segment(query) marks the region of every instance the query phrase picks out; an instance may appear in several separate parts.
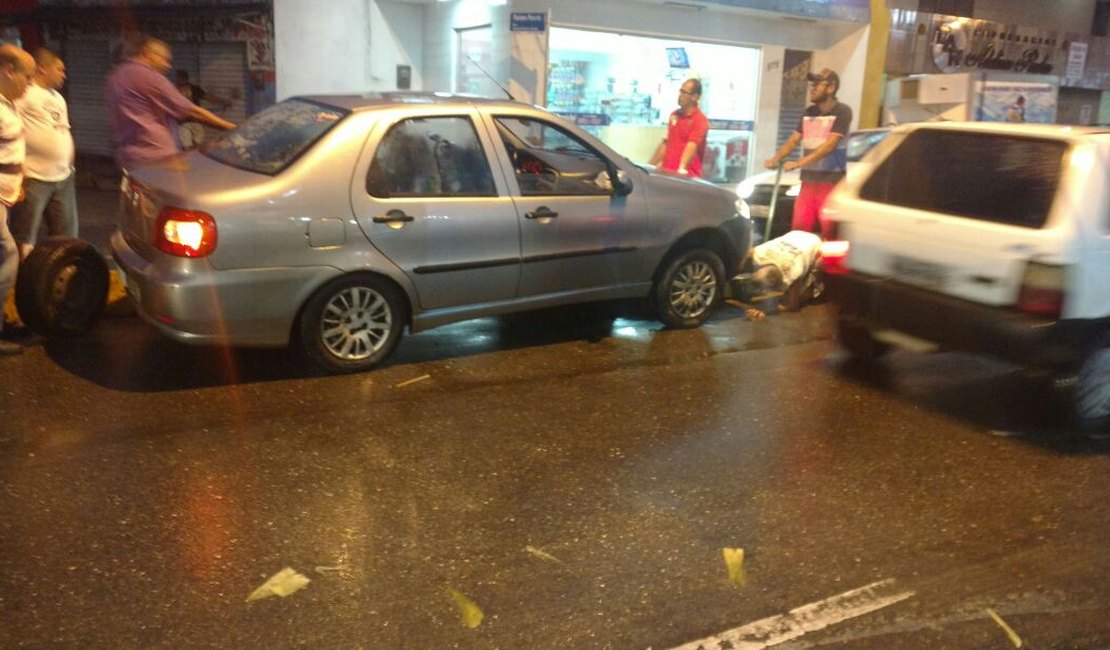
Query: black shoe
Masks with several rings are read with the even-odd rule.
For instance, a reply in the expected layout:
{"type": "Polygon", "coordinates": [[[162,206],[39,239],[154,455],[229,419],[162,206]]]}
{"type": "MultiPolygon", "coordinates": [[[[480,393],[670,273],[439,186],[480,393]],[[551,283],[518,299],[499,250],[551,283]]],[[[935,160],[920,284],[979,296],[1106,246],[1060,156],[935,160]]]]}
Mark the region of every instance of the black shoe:
{"type": "Polygon", "coordinates": [[[32,333],[30,329],[24,325],[20,324],[15,324],[8,322],[0,332],[0,340],[15,341],[19,341],[30,337],[32,333]]]}
{"type": "Polygon", "coordinates": [[[9,356],[21,354],[24,349],[23,345],[13,342],[0,339],[0,356],[9,356]]]}

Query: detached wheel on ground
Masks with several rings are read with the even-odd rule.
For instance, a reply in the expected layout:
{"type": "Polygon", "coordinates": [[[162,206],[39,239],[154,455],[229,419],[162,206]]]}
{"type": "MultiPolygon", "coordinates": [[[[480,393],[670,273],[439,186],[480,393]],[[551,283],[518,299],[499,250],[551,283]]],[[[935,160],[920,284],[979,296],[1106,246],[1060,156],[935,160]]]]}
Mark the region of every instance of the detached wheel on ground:
{"type": "Polygon", "coordinates": [[[666,326],[674,328],[694,328],[703,324],[722,301],[725,282],[724,266],[718,254],[706,249],[692,249],[679,254],[669,261],[659,276],[653,292],[653,303],[657,316],[666,326]]]}
{"type": "Polygon", "coordinates": [[[331,281],[314,294],[305,306],[299,321],[299,338],[302,351],[310,361],[330,373],[353,373],[367,370],[379,364],[390,355],[401,339],[406,314],[405,303],[396,289],[386,281],[373,275],[350,275],[331,281]]]}
{"type": "Polygon", "coordinates": [[[87,332],[99,317],[106,303],[109,285],[109,271],[104,259],[94,246],[81,240],[68,238],[53,238],[37,244],[21,265],[18,273],[15,292],[16,305],[21,321],[34,332],[48,336],[73,336],[87,332]]]}

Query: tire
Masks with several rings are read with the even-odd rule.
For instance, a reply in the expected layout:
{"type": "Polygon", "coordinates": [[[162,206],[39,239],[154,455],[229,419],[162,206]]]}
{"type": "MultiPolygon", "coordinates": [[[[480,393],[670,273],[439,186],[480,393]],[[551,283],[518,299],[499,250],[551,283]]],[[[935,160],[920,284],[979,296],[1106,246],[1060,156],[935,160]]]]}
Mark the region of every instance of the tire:
{"type": "Polygon", "coordinates": [[[68,238],[52,238],[36,245],[21,265],[17,279],[15,293],[16,306],[21,320],[34,332],[47,336],[75,336],[87,332],[96,322],[103,310],[108,297],[109,275],[107,264],[95,247],[84,241],[68,238]]]}
{"type": "Polygon", "coordinates": [[[340,374],[366,371],[378,365],[392,353],[401,339],[407,312],[401,294],[393,285],[382,279],[371,275],[350,275],[333,280],[316,292],[305,305],[299,320],[299,340],[302,352],[313,363],[329,373],[340,374]]]}
{"type": "Polygon", "coordinates": [[[725,284],[724,264],[716,253],[705,249],[693,249],[681,253],[669,261],[657,280],[653,293],[654,309],[659,320],[669,327],[681,329],[698,327],[704,323],[722,301],[725,284]]]}
{"type": "Polygon", "coordinates": [[[871,363],[889,351],[889,345],[885,343],[875,340],[868,328],[857,319],[840,316],[837,321],[837,332],[839,344],[851,355],[861,362],[871,363]]]}
{"type": "Polygon", "coordinates": [[[1076,379],[1074,399],[1075,422],[1080,430],[1087,433],[1110,434],[1110,341],[1103,340],[1104,345],[1093,350],[1081,364],[1076,379]]]}

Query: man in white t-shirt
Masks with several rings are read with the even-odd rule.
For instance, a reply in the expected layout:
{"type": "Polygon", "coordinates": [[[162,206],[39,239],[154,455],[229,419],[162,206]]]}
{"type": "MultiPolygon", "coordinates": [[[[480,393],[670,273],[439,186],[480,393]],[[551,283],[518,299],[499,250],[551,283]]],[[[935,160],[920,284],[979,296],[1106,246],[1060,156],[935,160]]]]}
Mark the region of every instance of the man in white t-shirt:
{"type": "MultiPolygon", "coordinates": [[[[18,248],[8,229],[9,208],[22,198],[23,167],[25,150],[23,122],[15,107],[15,103],[32,83],[35,65],[32,57],[18,46],[0,43],[0,331],[4,327],[3,306],[15,282],[19,263],[18,248]]],[[[0,339],[0,355],[10,355],[22,352],[22,346],[15,342],[0,339]]]]}
{"type": "Polygon", "coordinates": [[[25,128],[26,155],[24,166],[24,182],[25,200],[13,208],[11,216],[11,231],[25,257],[37,240],[41,224],[45,221],[47,235],[77,237],[78,229],[74,170],[75,148],[70,126],[66,101],[58,91],[66,79],[65,65],[62,59],[49,50],[40,47],[35,54],[36,68],[34,82],[16,103],[25,128]]]}
{"type": "MultiPolygon", "coordinates": [[[[749,281],[752,294],[763,299],[777,297],[777,309],[783,311],[796,311],[820,292],[820,279],[817,274],[822,240],[818,235],[800,230],[792,230],[781,236],[754,247],[750,259],[751,275],[749,281]]],[[[763,309],[748,309],[748,316],[753,320],[761,319],[764,315],[763,309]]]]}

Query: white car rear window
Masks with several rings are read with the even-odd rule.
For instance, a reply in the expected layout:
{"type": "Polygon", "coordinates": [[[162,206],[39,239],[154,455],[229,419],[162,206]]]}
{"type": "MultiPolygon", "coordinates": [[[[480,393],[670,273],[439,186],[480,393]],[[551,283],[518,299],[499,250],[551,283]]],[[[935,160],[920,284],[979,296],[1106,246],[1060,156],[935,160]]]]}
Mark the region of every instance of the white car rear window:
{"type": "Polygon", "coordinates": [[[882,162],[861,188],[860,197],[866,200],[934,212],[1037,229],[1043,227],[1050,212],[1067,151],[1067,144],[1059,141],[1017,136],[944,131],[919,130],[908,135],[903,143],[882,162]]]}

